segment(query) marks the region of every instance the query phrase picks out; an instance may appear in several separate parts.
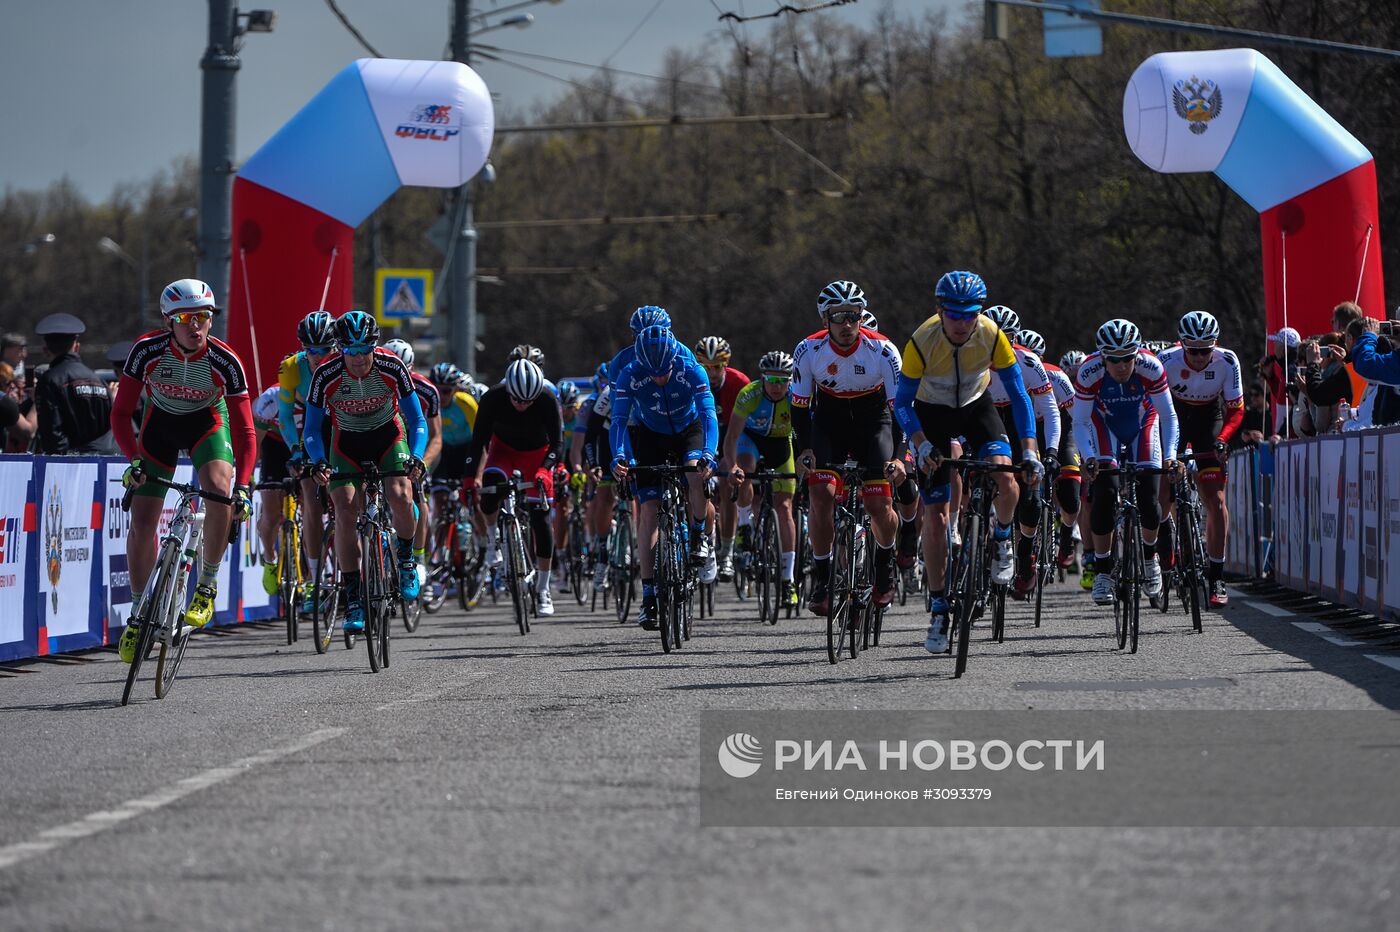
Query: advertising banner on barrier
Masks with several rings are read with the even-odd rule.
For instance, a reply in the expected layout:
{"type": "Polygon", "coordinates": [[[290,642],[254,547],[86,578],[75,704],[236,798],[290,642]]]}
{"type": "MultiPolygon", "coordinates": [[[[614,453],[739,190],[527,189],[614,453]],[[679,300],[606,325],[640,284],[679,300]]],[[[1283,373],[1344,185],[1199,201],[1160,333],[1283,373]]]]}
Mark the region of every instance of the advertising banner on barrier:
{"type": "Polygon", "coordinates": [[[25,646],[26,628],[33,626],[32,605],[33,582],[29,574],[33,561],[30,555],[34,536],[35,509],[30,506],[31,482],[35,467],[31,460],[0,460],[0,658],[8,659],[29,654],[25,646]]]}
{"type": "Polygon", "coordinates": [[[107,638],[109,643],[118,638],[130,614],[132,594],[127,558],[126,540],[130,530],[129,513],[122,510],[121,503],[125,491],[120,479],[127,465],[124,461],[107,460],[103,464],[102,490],[103,514],[102,546],[104,566],[101,571],[105,576],[105,611],[107,638]]]}
{"type": "Polygon", "coordinates": [[[1344,442],[1339,436],[1319,439],[1320,457],[1319,481],[1320,489],[1318,520],[1319,558],[1321,582],[1320,592],[1330,598],[1338,598],[1341,592],[1339,561],[1339,549],[1343,490],[1341,481],[1344,442]]]}
{"type": "Polygon", "coordinates": [[[94,534],[95,492],[99,471],[97,462],[66,462],[58,458],[49,458],[41,471],[38,498],[38,529],[40,536],[40,653],[47,653],[44,640],[90,632],[93,601],[96,538],[94,534]]]}
{"type": "MultiPolygon", "coordinates": [[[[265,617],[272,615],[274,599],[267,594],[262,583],[261,544],[256,530],[263,511],[262,493],[254,493],[252,515],[242,531],[237,552],[241,577],[241,595],[243,618],[247,619],[265,617]]],[[[256,487],[258,479],[256,475],[252,483],[256,487]]]]}
{"type": "MultiPolygon", "coordinates": [[[[1382,491],[1380,500],[1381,567],[1400,567],[1400,433],[1387,433],[1382,437],[1381,460],[1382,491]]],[[[1382,603],[1388,614],[1400,609],[1400,572],[1383,572],[1382,603]]]]}
{"type": "Polygon", "coordinates": [[[1362,579],[1361,597],[1363,606],[1374,611],[1380,611],[1379,590],[1379,549],[1378,530],[1379,510],[1378,506],[1379,486],[1378,472],[1380,437],[1374,434],[1366,434],[1362,439],[1361,480],[1361,546],[1360,551],[1362,579]]]}
{"type": "Polygon", "coordinates": [[[1342,503],[1342,567],[1342,591],[1350,596],[1350,604],[1359,604],[1360,580],[1360,554],[1357,546],[1360,536],[1361,517],[1360,512],[1360,477],[1361,437],[1353,435],[1345,438],[1342,468],[1343,498],[1342,503]]]}

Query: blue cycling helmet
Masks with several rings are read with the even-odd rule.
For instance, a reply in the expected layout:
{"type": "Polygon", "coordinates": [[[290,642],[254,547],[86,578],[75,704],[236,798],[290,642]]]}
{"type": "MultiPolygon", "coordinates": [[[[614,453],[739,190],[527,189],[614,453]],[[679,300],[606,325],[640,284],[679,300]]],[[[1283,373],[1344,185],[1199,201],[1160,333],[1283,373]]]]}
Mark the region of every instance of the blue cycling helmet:
{"type": "Polygon", "coordinates": [[[679,344],[668,329],[659,325],[653,325],[643,330],[638,336],[635,344],[636,360],[645,371],[658,375],[669,371],[679,351],[679,344]]]}
{"type": "Polygon", "coordinates": [[[608,384],[608,363],[604,362],[599,364],[594,376],[596,387],[600,389],[604,386],[608,384]]]}
{"type": "Polygon", "coordinates": [[[984,280],[976,273],[965,271],[953,271],[944,274],[937,283],[935,291],[936,298],[944,308],[957,312],[967,313],[980,310],[987,296],[987,290],[984,280]]]}
{"type": "Polygon", "coordinates": [[[660,307],[652,305],[638,307],[633,313],[630,319],[630,328],[639,336],[647,328],[653,326],[660,326],[668,330],[671,330],[671,319],[667,311],[660,307]]]}
{"type": "Polygon", "coordinates": [[[557,387],[559,402],[562,407],[568,407],[578,404],[580,393],[578,386],[572,380],[563,380],[558,383],[557,387]]]}
{"type": "Polygon", "coordinates": [[[335,324],[337,342],[343,348],[350,347],[354,348],[377,345],[379,338],[379,328],[375,317],[363,311],[351,310],[342,315],[335,324]]]}

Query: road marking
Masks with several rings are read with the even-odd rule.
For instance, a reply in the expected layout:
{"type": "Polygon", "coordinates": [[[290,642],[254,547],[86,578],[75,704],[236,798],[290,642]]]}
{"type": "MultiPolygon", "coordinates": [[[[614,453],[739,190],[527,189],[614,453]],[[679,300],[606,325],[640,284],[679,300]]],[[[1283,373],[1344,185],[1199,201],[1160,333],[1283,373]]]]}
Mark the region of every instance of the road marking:
{"type": "Polygon", "coordinates": [[[68,842],[93,835],[126,821],[161,808],[193,794],[281,758],[295,754],[345,734],[349,729],[337,727],[317,730],[293,741],[235,761],[225,766],[213,768],[183,779],[145,796],[130,800],[114,808],[92,813],[81,819],[40,832],[33,840],[0,847],[0,870],[53,850],[68,842]]]}
{"type": "Polygon", "coordinates": [[[1400,671],[1400,657],[1389,656],[1369,654],[1364,654],[1366,658],[1395,670],[1400,671]]]}
{"type": "Polygon", "coordinates": [[[1360,646],[1363,642],[1333,634],[1328,626],[1315,622],[1293,622],[1294,626],[1304,631],[1312,633],[1337,646],[1348,647],[1360,646]]]}
{"type": "Polygon", "coordinates": [[[430,701],[441,697],[457,687],[464,685],[467,681],[484,678],[493,675],[496,671],[475,671],[454,677],[454,682],[446,686],[440,686],[431,690],[388,702],[375,707],[374,711],[384,711],[409,705],[430,701]]]}
{"type": "Polygon", "coordinates": [[[1275,617],[1294,617],[1296,613],[1288,609],[1277,606],[1269,602],[1261,600],[1247,600],[1247,604],[1258,610],[1275,617]]]}

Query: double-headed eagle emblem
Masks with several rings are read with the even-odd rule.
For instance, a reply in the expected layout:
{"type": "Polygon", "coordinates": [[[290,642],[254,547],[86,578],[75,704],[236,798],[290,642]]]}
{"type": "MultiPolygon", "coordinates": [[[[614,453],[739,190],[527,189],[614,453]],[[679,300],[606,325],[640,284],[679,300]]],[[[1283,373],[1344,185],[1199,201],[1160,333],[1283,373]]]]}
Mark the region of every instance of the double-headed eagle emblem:
{"type": "Polygon", "coordinates": [[[1176,112],[1180,117],[1187,121],[1190,132],[1197,135],[1203,134],[1208,128],[1207,124],[1219,116],[1222,105],[1222,92],[1215,81],[1201,79],[1193,75],[1188,79],[1176,81],[1173,87],[1173,105],[1176,112]]]}

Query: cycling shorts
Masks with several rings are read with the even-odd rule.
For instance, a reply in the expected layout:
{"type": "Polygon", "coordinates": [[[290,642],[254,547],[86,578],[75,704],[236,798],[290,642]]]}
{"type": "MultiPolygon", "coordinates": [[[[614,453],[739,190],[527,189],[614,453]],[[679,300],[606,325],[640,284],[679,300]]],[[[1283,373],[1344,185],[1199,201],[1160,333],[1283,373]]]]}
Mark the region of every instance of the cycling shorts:
{"type": "Polygon", "coordinates": [[[914,409],[926,438],[942,454],[944,461],[932,475],[924,479],[922,496],[926,506],[949,502],[952,448],[953,440],[959,440],[964,450],[975,449],[974,458],[984,460],[992,456],[1011,456],[1012,452],[1007,431],[988,392],[960,408],[914,401],[914,409]]]}
{"type": "MultiPolygon", "coordinates": [[[[188,451],[197,472],[210,462],[219,461],[235,464],[225,401],[221,398],[210,407],[185,414],[172,414],[151,403],[147,403],[138,436],[138,456],[142,461],[144,471],[156,478],[171,482],[181,451],[188,451]]],[[[135,494],[164,499],[167,489],[147,481],[137,488],[135,494]]]]}
{"type": "Polygon", "coordinates": [[[447,482],[457,482],[466,477],[466,460],[469,444],[443,444],[438,460],[432,471],[432,479],[447,482]]]}
{"type": "Polygon", "coordinates": [[[288,465],[290,457],[290,451],[282,437],[270,430],[262,439],[259,450],[259,483],[277,483],[291,477],[288,465]]]}
{"type": "Polygon", "coordinates": [[[703,420],[698,418],[674,435],[655,432],[640,424],[630,427],[633,455],[636,466],[633,474],[636,480],[637,499],[640,503],[659,499],[661,489],[659,476],[644,467],[660,465],[681,465],[691,459],[696,459],[704,449],[705,434],[703,420]]]}
{"type": "Polygon", "coordinates": [[[837,473],[819,467],[842,463],[849,458],[859,466],[864,485],[863,494],[890,497],[890,484],[884,473],[885,465],[895,456],[891,411],[882,393],[874,392],[852,398],[845,398],[819,393],[813,400],[810,443],[817,469],[808,474],[808,485],[839,485],[837,473]]]}
{"type": "Polygon", "coordinates": [[[1226,462],[1215,456],[1214,445],[1224,425],[1223,412],[1217,398],[1212,403],[1204,404],[1175,403],[1179,426],[1178,452],[1184,452],[1188,446],[1193,451],[1198,472],[1198,482],[1205,484],[1223,484],[1227,481],[1226,462]]]}
{"type": "Polygon", "coordinates": [[[553,482],[552,471],[542,468],[548,451],[547,446],[525,451],[515,449],[493,436],[488,446],[483,473],[483,484],[493,484],[493,479],[484,473],[495,472],[500,476],[508,477],[518,470],[523,481],[535,481],[536,487],[527,491],[524,496],[526,501],[549,503],[553,501],[553,482]]]}
{"type": "MultiPolygon", "coordinates": [[[[747,431],[743,431],[738,439],[736,451],[738,457],[752,457],[757,469],[764,469],[782,473],[795,473],[795,463],[791,436],[771,437],[756,436],[747,431]]],[[[773,491],[779,493],[796,494],[796,479],[784,479],[773,481],[773,491]]]]}
{"type": "MultiPolygon", "coordinates": [[[[373,462],[382,473],[407,469],[410,453],[399,418],[391,418],[382,425],[368,431],[333,430],[330,457],[330,464],[334,472],[360,472],[362,463],[373,462]]],[[[330,489],[352,485],[359,487],[361,480],[331,479],[330,489]]]]}

